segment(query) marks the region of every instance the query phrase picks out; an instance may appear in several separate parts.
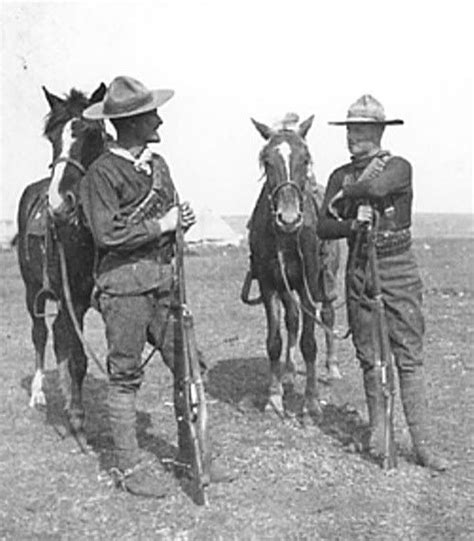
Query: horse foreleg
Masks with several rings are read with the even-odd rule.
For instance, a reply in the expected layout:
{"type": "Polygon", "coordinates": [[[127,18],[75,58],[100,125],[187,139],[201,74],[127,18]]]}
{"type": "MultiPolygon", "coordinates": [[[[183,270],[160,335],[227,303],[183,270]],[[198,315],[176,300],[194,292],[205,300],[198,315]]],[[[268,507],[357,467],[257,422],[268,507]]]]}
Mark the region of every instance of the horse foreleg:
{"type": "Polygon", "coordinates": [[[319,419],[322,415],[322,411],[320,406],[319,401],[316,377],[316,367],[317,345],[315,335],[315,308],[308,300],[304,294],[301,298],[304,307],[302,321],[302,330],[300,342],[301,351],[306,367],[306,383],[304,401],[303,412],[307,411],[311,415],[319,419]]]}
{"type": "Polygon", "coordinates": [[[282,300],[285,310],[285,323],[287,331],[286,357],[285,370],[282,381],[285,389],[291,392],[294,388],[296,372],[295,353],[296,349],[299,323],[299,309],[292,293],[285,291],[282,295],[282,300]]]}
{"type": "MultiPolygon", "coordinates": [[[[330,379],[340,379],[342,378],[337,361],[334,336],[331,332],[325,331],[326,351],[326,368],[330,379]]],[[[321,318],[323,322],[331,331],[334,329],[335,321],[335,310],[332,302],[326,301],[322,303],[321,318]]]]}
{"type": "Polygon", "coordinates": [[[266,313],[267,323],[267,352],[270,363],[270,375],[269,396],[268,403],[265,410],[273,409],[280,417],[284,417],[283,399],[283,391],[280,359],[282,347],[282,340],[280,330],[280,322],[281,306],[276,291],[271,291],[261,285],[262,296],[266,313]]]}
{"type": "MultiPolygon", "coordinates": [[[[63,310],[61,310],[53,326],[54,342],[54,347],[58,365],[60,385],[62,393],[65,399],[65,407],[71,431],[76,437],[83,435],[84,410],[82,398],[82,386],[87,368],[87,360],[81,343],[75,331],[71,320],[68,314],[63,310]]],[[[77,310],[76,315],[81,331],[83,322],[84,310],[77,310]]]]}
{"type": "MultiPolygon", "coordinates": [[[[35,373],[31,385],[31,393],[29,406],[33,408],[38,405],[43,406],[47,405],[43,387],[44,381],[44,370],[45,348],[48,334],[48,330],[44,318],[35,317],[34,312],[34,304],[37,290],[27,290],[27,307],[31,317],[32,323],[32,339],[35,350],[35,373]]],[[[40,300],[38,309],[43,312],[45,301],[40,300]]]]}

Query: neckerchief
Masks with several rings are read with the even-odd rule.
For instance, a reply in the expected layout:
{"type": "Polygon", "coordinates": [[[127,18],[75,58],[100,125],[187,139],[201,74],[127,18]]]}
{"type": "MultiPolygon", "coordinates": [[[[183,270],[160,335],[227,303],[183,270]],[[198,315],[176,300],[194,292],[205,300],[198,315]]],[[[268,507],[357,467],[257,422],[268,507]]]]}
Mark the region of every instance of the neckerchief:
{"type": "Polygon", "coordinates": [[[153,154],[150,148],[146,145],[138,157],[133,156],[130,151],[126,149],[115,144],[112,144],[109,148],[110,152],[127,160],[133,163],[135,169],[139,172],[143,172],[149,176],[152,174],[152,168],[151,163],[153,154]]]}

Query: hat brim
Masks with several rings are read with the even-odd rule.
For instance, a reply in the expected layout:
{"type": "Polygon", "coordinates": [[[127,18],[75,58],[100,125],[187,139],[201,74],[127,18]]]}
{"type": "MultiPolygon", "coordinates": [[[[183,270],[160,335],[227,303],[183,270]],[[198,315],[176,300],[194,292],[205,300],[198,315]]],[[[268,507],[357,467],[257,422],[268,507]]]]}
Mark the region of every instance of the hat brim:
{"type": "Polygon", "coordinates": [[[83,117],[90,120],[100,120],[107,119],[122,118],[134,116],[154,110],[163,105],[174,96],[174,90],[168,89],[159,89],[157,90],[151,90],[152,97],[152,101],[131,111],[112,114],[104,113],[104,103],[102,102],[97,103],[90,106],[83,111],[83,117]]]}
{"type": "Polygon", "coordinates": [[[365,117],[356,117],[342,121],[332,121],[327,123],[330,125],[342,126],[345,125],[366,125],[370,124],[391,125],[400,125],[404,124],[404,121],[400,119],[394,119],[381,121],[373,119],[368,119],[365,117]]]}

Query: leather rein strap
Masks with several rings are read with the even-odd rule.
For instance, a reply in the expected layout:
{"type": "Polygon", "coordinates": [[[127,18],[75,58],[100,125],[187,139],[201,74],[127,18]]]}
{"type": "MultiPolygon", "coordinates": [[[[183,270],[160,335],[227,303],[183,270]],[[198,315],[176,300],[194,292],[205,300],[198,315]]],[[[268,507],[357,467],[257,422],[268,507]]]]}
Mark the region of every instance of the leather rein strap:
{"type": "Polygon", "coordinates": [[[79,161],[69,157],[60,157],[54,161],[51,166],[53,170],[55,168],[54,167],[60,163],[66,163],[71,165],[75,167],[80,171],[82,175],[85,175],[86,171],[84,167],[79,161]]]}

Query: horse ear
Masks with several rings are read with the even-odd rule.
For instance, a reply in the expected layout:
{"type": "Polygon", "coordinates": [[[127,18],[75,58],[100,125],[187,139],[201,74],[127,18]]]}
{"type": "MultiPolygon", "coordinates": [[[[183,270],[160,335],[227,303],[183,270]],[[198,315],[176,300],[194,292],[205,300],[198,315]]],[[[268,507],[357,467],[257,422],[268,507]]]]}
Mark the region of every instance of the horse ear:
{"type": "Polygon", "coordinates": [[[304,139],[306,136],[313,123],[314,117],[314,115],[311,115],[310,117],[301,123],[298,129],[298,132],[300,136],[304,139]]]}
{"type": "Polygon", "coordinates": [[[42,86],[43,91],[45,95],[49,105],[51,109],[53,109],[66,101],[53,94],[48,91],[45,86],[42,86]]]}
{"type": "Polygon", "coordinates": [[[94,91],[89,99],[89,103],[91,104],[96,103],[102,101],[103,98],[106,92],[106,85],[102,82],[96,90],[94,91]]]}
{"type": "Polygon", "coordinates": [[[252,123],[253,123],[257,130],[262,136],[264,139],[268,140],[273,134],[274,133],[272,129],[266,125],[257,121],[252,118],[251,119],[252,123]]]}

